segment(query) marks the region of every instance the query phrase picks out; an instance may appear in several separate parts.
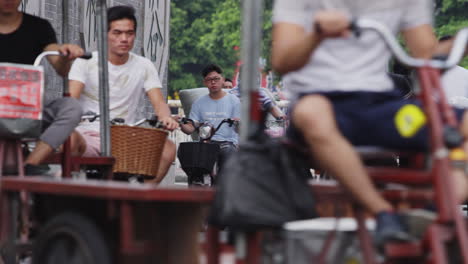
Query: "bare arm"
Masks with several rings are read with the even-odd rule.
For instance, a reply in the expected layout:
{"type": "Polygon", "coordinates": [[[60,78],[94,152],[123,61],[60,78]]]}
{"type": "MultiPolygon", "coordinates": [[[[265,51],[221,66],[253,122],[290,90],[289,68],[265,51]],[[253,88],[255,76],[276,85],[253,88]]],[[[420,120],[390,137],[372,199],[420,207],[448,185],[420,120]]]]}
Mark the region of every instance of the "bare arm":
{"type": "Polygon", "coordinates": [[[159,121],[161,121],[167,129],[171,131],[179,127],[178,123],[171,117],[170,111],[169,107],[165,101],[162,94],[161,89],[157,88],[153,88],[146,92],[152,105],[154,109],[158,116],[159,121]]]}
{"type": "Polygon", "coordinates": [[[195,127],[190,123],[186,123],[188,124],[181,124],[180,127],[183,133],[184,131],[184,133],[189,135],[191,134],[195,131],[195,127]]]}
{"type": "Polygon", "coordinates": [[[76,45],[72,44],[65,44],[61,45],[57,44],[50,44],[45,47],[44,51],[58,51],[67,56],[51,56],[47,57],[49,62],[53,67],[57,73],[63,77],[66,77],[70,69],[72,63],[74,59],[80,57],[84,55],[84,50],[80,47],[76,45]]]}
{"type": "MultiPolygon", "coordinates": [[[[445,55],[449,54],[452,48],[454,42],[454,38],[452,38],[450,39],[438,42],[435,53],[433,54],[438,55],[445,55]]],[[[468,50],[465,50],[464,56],[467,56],[468,54],[468,50]]]]}
{"type": "Polygon", "coordinates": [[[321,38],[313,33],[307,34],[302,27],[295,24],[285,23],[279,23],[274,25],[273,29],[272,56],[271,58],[273,69],[279,73],[284,74],[299,69],[305,65],[309,59],[310,56],[316,48],[321,43],[321,38]]]}
{"type": "Polygon", "coordinates": [[[275,105],[274,105],[270,108],[270,112],[274,118],[275,117],[277,119],[285,119],[286,117],[284,113],[282,112],[280,108],[275,105]]]}
{"type": "Polygon", "coordinates": [[[78,81],[72,80],[69,81],[69,86],[70,96],[73,98],[79,99],[84,88],[84,84],[78,81]]]}
{"type": "Polygon", "coordinates": [[[272,61],[273,68],[278,72],[284,74],[302,68],[308,61],[315,50],[325,38],[342,37],[349,34],[349,18],[344,14],[338,11],[318,11],[315,16],[315,22],[316,28],[315,32],[308,33],[302,26],[290,23],[276,23],[273,28],[272,61]]]}
{"type": "MultiPolygon", "coordinates": [[[[444,52],[439,53],[440,49],[438,46],[438,42],[433,31],[432,26],[427,24],[419,26],[406,30],[402,31],[402,34],[412,56],[420,58],[430,59],[434,55],[443,53],[444,52]]],[[[452,45],[444,47],[449,51],[451,46],[452,45]]]]}

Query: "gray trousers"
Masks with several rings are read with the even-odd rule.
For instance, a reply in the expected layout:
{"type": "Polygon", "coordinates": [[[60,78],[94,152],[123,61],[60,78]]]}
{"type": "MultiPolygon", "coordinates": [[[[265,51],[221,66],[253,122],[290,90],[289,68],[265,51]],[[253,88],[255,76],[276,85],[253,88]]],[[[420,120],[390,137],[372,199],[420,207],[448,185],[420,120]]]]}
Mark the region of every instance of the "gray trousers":
{"type": "Polygon", "coordinates": [[[82,112],[82,108],[77,99],[67,97],[55,99],[44,107],[43,112],[42,133],[39,139],[49,145],[54,149],[57,149],[60,145],[64,143],[65,141],[74,130],[81,120],[82,112]]]}

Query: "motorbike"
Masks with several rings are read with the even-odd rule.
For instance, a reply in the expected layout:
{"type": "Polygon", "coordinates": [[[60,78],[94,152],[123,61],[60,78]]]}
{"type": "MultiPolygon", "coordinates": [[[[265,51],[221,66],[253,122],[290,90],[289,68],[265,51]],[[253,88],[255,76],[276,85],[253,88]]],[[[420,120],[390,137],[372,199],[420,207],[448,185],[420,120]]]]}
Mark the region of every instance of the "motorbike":
{"type": "Polygon", "coordinates": [[[239,122],[232,119],[223,119],[216,128],[210,123],[206,122],[199,124],[188,118],[182,118],[180,122],[182,124],[192,123],[199,135],[199,141],[185,142],[180,143],[177,154],[179,160],[183,171],[185,172],[188,178],[188,186],[204,186],[206,187],[214,185],[217,173],[219,169],[218,165],[218,161],[221,149],[221,145],[211,142],[211,139],[224,124],[227,124],[231,127],[239,122]]]}

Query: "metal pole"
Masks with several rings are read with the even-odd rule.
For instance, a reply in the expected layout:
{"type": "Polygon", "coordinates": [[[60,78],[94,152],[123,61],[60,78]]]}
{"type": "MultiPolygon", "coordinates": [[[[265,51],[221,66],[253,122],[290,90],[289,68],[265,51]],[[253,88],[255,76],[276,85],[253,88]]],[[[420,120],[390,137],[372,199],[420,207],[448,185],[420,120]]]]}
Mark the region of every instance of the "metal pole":
{"type": "Polygon", "coordinates": [[[251,123],[250,113],[251,107],[250,103],[251,97],[251,92],[258,89],[257,76],[258,76],[261,38],[262,10],[263,10],[263,0],[242,0],[242,39],[241,54],[243,65],[241,75],[241,85],[243,101],[241,108],[241,113],[240,142],[242,143],[246,141],[251,131],[255,129],[257,124],[251,123]]]}
{"type": "MultiPolygon", "coordinates": [[[[69,14],[68,16],[69,8],[69,0],[62,0],[62,43],[68,43],[70,42],[69,33],[69,14]]],[[[62,94],[65,96],[69,96],[68,77],[64,77],[63,80],[63,90],[62,94]]]]}
{"type": "Polygon", "coordinates": [[[110,156],[111,154],[110,136],[109,103],[109,92],[108,69],[108,58],[107,35],[107,7],[106,0],[97,0],[97,36],[99,60],[99,84],[100,120],[101,156],[110,156]]]}

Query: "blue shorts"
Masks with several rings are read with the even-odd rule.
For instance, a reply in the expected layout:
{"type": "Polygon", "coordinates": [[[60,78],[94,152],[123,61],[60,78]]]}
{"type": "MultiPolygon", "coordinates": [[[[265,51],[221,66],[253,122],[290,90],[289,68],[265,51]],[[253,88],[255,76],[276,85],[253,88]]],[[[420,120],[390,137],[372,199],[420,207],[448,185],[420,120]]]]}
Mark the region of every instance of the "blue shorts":
{"type": "MultiPolygon", "coordinates": [[[[429,141],[426,116],[421,108],[421,102],[416,98],[403,99],[403,94],[399,91],[395,91],[389,92],[337,92],[323,93],[317,94],[327,97],[332,103],[338,127],[342,134],[355,146],[371,146],[402,150],[423,151],[427,150],[429,141]]],[[[299,132],[292,124],[287,134],[294,140],[300,140],[300,142],[304,142],[302,137],[299,132]]],[[[465,109],[454,109],[458,120],[462,118],[465,109]]],[[[302,94],[298,100],[302,97],[310,94],[302,94]]]]}

